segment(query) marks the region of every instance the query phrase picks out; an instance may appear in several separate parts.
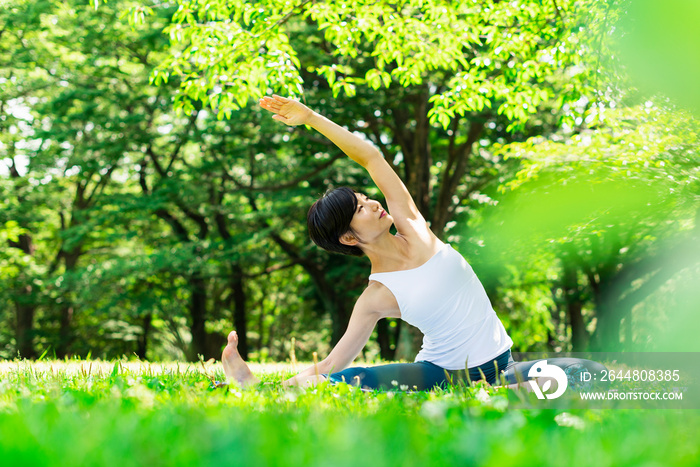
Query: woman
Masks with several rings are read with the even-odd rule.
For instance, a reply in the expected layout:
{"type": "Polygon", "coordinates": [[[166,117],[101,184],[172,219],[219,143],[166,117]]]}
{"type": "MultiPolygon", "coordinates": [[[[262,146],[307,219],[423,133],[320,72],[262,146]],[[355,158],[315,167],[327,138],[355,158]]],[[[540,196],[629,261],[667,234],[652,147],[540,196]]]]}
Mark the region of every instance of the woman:
{"type": "MultiPolygon", "coordinates": [[[[296,101],[276,95],[259,100],[261,107],[273,113],[273,118],[291,126],[306,124],[327,137],[354,161],[366,169],[386,199],[388,211],[378,202],[348,188],[329,191],[310,208],[307,218],[310,236],[317,245],[332,252],[368,257],[372,265],[368,285],[355,304],[346,332],[325,359],[286,381],[284,385],[304,385],[328,379],[334,382],[344,381],[365,388],[384,388],[399,387],[422,390],[444,385],[468,368],[469,379],[496,382],[500,371],[511,369],[514,365],[510,352],[512,341],[492,308],[482,285],[465,260],[449,245],[442,242],[431,230],[402,181],[374,146],[296,101]],[[414,363],[382,365],[370,368],[348,368],[367,342],[378,320],[384,318],[400,318],[419,328],[424,334],[423,346],[414,363]],[[396,235],[389,232],[392,225],[396,227],[396,235]]],[[[237,335],[232,331],[221,359],[227,377],[244,386],[258,383],[237,351],[237,335]]]]}

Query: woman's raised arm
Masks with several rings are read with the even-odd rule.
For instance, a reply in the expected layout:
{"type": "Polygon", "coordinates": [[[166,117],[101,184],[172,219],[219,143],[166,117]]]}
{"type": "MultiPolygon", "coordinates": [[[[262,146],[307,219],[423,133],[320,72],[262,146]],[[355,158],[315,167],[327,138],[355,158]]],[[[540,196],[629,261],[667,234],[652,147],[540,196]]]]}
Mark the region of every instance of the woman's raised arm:
{"type": "Polygon", "coordinates": [[[416,221],[425,222],[403,182],[372,143],[352,133],[323,116],[313,111],[300,102],[279,96],[274,95],[265,97],[260,100],[261,107],[274,113],[273,118],[291,126],[305,124],[313,128],[328,138],[349,157],[366,169],[377,186],[382,192],[387,202],[387,207],[394,220],[394,224],[400,233],[417,227],[412,223],[416,221]]]}

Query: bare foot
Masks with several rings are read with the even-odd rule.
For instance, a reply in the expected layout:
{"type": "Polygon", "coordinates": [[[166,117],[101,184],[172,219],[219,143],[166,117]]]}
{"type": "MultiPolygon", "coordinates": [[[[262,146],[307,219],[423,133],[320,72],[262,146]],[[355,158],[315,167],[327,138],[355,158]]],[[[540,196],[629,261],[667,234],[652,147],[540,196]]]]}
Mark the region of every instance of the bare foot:
{"type": "Polygon", "coordinates": [[[222,357],[222,362],[226,376],[229,381],[236,381],[243,387],[258,383],[258,381],[252,373],[247,365],[240,355],[237,349],[238,337],[234,330],[228,336],[228,343],[223,352],[222,357]]]}

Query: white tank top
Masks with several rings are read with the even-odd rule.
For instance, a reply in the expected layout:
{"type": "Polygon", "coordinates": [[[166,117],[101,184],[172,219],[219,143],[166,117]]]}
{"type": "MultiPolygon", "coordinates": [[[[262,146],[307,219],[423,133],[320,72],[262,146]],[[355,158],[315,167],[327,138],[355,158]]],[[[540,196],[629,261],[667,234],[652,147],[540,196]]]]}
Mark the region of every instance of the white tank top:
{"type": "Polygon", "coordinates": [[[513,343],[491,305],[483,286],[465,259],[449,245],[445,244],[434,256],[421,266],[408,270],[371,274],[368,279],[380,282],[390,290],[398,303],[401,314],[401,319],[418,328],[424,335],[422,348],[416,357],[415,361],[427,361],[449,370],[457,370],[475,367],[487,362],[509,349],[513,343]]]}

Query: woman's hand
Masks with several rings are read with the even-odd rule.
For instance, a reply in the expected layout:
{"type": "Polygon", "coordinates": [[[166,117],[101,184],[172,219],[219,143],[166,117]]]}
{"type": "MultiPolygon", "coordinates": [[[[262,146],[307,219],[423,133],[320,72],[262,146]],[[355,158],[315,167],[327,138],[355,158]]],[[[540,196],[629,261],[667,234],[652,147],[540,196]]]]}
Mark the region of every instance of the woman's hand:
{"type": "Polygon", "coordinates": [[[308,123],[314,112],[303,104],[297,101],[276,95],[270,96],[266,96],[260,99],[259,103],[262,108],[274,113],[273,119],[278,120],[290,126],[294,126],[308,123]]]}

